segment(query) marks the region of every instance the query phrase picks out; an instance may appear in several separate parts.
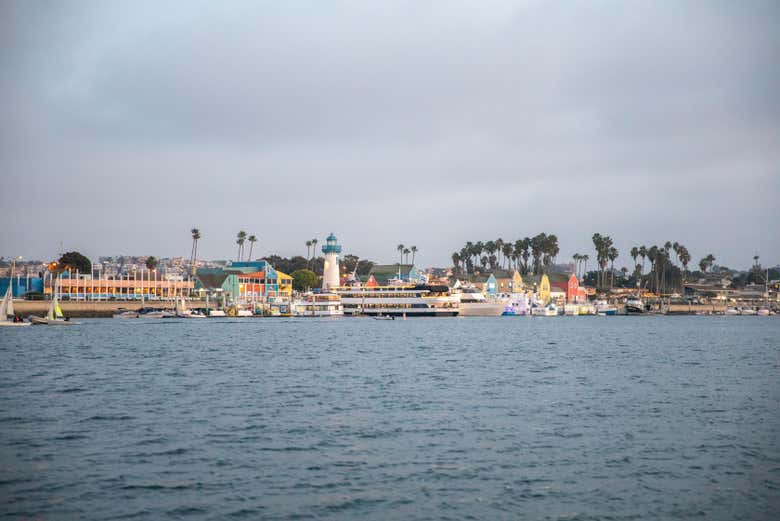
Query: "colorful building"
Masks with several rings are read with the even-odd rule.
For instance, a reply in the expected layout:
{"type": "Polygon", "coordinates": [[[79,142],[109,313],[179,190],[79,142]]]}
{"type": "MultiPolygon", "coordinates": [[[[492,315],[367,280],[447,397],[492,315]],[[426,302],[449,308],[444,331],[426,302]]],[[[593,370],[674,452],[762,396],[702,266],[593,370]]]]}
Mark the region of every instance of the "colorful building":
{"type": "Polygon", "coordinates": [[[227,301],[243,304],[262,302],[272,298],[282,297],[289,299],[292,295],[292,277],[280,271],[274,269],[267,261],[234,262],[222,268],[204,268],[197,270],[198,289],[224,294],[227,301]]]}

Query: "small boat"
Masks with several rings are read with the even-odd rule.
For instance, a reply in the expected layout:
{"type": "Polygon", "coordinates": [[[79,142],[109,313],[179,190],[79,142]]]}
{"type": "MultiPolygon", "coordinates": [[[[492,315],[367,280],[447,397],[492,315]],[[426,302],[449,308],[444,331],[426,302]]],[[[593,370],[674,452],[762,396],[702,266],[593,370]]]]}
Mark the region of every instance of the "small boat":
{"type": "Polygon", "coordinates": [[[551,303],[544,307],[544,316],[548,317],[557,316],[558,316],[559,312],[559,311],[558,307],[553,303],[551,303]]]}
{"type": "Polygon", "coordinates": [[[617,314],[617,308],[611,305],[605,300],[599,300],[595,302],[595,309],[597,314],[602,314],[602,313],[606,316],[613,316],[617,314]]]}
{"type": "Polygon", "coordinates": [[[740,310],[740,315],[754,316],[758,313],[755,309],[751,308],[743,308],[741,309],[740,310]]]}
{"type": "Polygon", "coordinates": [[[10,278],[8,288],[0,305],[0,326],[5,327],[17,327],[30,326],[32,323],[20,320],[15,314],[13,306],[13,299],[11,283],[13,277],[10,278]],[[9,320],[8,316],[14,317],[9,320]]]}
{"type": "Polygon", "coordinates": [[[375,316],[371,317],[372,319],[377,320],[395,320],[395,318],[394,316],[390,316],[378,315],[380,316],[375,316]]]}
{"type": "Polygon", "coordinates": [[[740,315],[740,311],[738,309],[731,307],[729,307],[724,311],[724,315],[731,316],[733,316],[740,315]]]}
{"type": "Polygon", "coordinates": [[[52,297],[47,315],[46,317],[32,316],[29,317],[29,321],[34,325],[45,325],[54,326],[77,325],[80,323],[69,321],[71,319],[64,317],[57,298],[58,288],[58,280],[55,276],[55,282],[52,293],[52,297]]]}
{"type": "Polygon", "coordinates": [[[759,316],[769,316],[770,314],[770,310],[767,308],[761,308],[755,313],[759,316]]]}
{"type": "Polygon", "coordinates": [[[625,305],[626,314],[632,315],[637,314],[645,314],[647,310],[643,301],[638,298],[633,297],[627,299],[625,305]]]}
{"type": "Polygon", "coordinates": [[[303,317],[339,317],[344,315],[341,298],[338,294],[332,293],[307,293],[302,296],[300,300],[295,301],[293,307],[293,315],[303,317]]]}
{"type": "Polygon", "coordinates": [[[225,317],[227,316],[224,310],[220,309],[212,309],[208,310],[208,316],[211,317],[225,317]]]}
{"type": "Polygon", "coordinates": [[[565,304],[564,307],[564,315],[567,316],[579,316],[580,306],[576,304],[565,304]]]}
{"type": "Polygon", "coordinates": [[[139,318],[139,315],[138,311],[129,310],[123,309],[125,308],[120,308],[117,313],[113,314],[113,318],[123,319],[132,318],[139,318]]]}

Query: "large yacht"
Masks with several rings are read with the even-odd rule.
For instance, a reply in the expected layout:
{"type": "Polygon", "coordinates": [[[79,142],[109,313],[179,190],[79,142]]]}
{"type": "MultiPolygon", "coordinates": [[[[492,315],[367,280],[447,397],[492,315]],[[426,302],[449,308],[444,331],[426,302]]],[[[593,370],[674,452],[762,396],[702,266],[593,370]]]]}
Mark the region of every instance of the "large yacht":
{"type": "Polygon", "coordinates": [[[487,298],[478,288],[472,287],[463,287],[458,290],[460,298],[459,312],[459,316],[500,316],[504,310],[508,300],[495,297],[487,298]]]}
{"type": "Polygon", "coordinates": [[[307,317],[335,317],[344,315],[344,310],[340,295],[333,293],[306,293],[298,300],[294,301],[293,312],[294,316],[307,317]]]}
{"type": "Polygon", "coordinates": [[[343,286],[330,289],[341,297],[344,314],[350,316],[404,316],[408,317],[433,316],[458,316],[460,296],[451,294],[449,287],[445,285],[399,283],[387,286],[343,286]]]}

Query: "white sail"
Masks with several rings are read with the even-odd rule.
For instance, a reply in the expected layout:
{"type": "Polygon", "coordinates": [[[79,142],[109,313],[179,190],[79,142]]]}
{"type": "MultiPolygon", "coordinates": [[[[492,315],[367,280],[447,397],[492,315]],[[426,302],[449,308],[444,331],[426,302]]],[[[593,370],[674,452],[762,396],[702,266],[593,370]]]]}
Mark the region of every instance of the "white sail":
{"type": "Polygon", "coordinates": [[[10,300],[9,296],[11,289],[9,285],[8,290],[4,296],[2,301],[0,304],[0,321],[7,321],[8,304],[10,300]]]}
{"type": "Polygon", "coordinates": [[[9,315],[13,317],[15,316],[15,312],[13,304],[13,293],[11,288],[9,285],[9,289],[7,293],[8,298],[8,302],[6,312],[6,314],[2,315],[2,318],[4,318],[8,315],[9,315]]]}
{"type": "Polygon", "coordinates": [[[57,295],[59,283],[58,278],[54,277],[54,282],[51,300],[46,319],[50,320],[54,320],[55,316],[55,308],[57,305],[57,295]]]}

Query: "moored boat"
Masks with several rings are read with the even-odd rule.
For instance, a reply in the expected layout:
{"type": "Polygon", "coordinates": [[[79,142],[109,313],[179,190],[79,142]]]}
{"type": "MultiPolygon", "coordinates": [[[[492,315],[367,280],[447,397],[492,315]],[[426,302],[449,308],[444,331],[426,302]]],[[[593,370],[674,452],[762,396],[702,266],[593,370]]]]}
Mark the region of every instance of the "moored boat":
{"type": "Polygon", "coordinates": [[[430,317],[457,316],[459,312],[459,296],[451,294],[449,286],[443,285],[413,284],[401,282],[396,285],[380,286],[346,286],[331,288],[332,291],[341,297],[344,314],[350,316],[396,316],[417,317],[430,317]]]}
{"type": "Polygon", "coordinates": [[[305,317],[338,317],[344,315],[344,311],[341,298],[338,294],[332,293],[306,293],[298,300],[294,302],[293,309],[294,316],[305,317]]]}
{"type": "MultiPolygon", "coordinates": [[[[5,327],[17,327],[30,326],[31,322],[26,322],[17,317],[14,311],[13,302],[13,297],[11,283],[9,280],[9,285],[7,290],[0,305],[0,326],[5,327]],[[9,316],[13,318],[8,319],[9,316]]],[[[14,280],[12,276],[10,280],[14,280]]]]}
{"type": "Polygon", "coordinates": [[[602,299],[595,302],[595,310],[597,314],[605,316],[613,316],[617,314],[617,307],[610,305],[607,301],[602,299]]]}
{"type": "Polygon", "coordinates": [[[632,315],[633,314],[645,314],[647,310],[646,309],[645,305],[641,299],[635,297],[631,297],[626,300],[625,306],[626,314],[632,315]]]}

